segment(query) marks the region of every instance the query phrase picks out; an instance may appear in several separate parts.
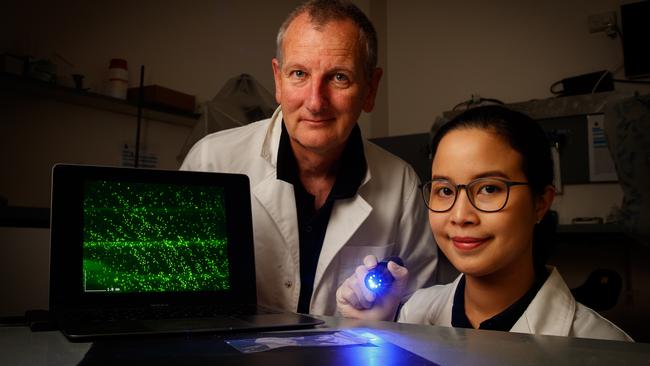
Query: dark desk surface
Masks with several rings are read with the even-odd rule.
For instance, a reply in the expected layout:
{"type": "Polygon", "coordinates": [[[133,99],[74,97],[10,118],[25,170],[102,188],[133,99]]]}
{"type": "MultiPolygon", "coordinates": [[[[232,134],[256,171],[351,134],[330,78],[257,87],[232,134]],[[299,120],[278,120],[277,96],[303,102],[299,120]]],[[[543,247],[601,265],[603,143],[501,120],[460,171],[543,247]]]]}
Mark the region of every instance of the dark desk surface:
{"type": "MultiPolygon", "coordinates": [[[[462,329],[383,322],[368,322],[330,317],[320,317],[327,322],[317,330],[353,329],[357,331],[367,331],[385,340],[441,365],[501,365],[505,364],[528,365],[609,365],[613,364],[650,365],[650,343],[634,343],[548,336],[537,336],[513,333],[462,329]]],[[[71,343],[58,332],[31,332],[27,327],[1,327],[0,332],[0,365],[76,365],[90,348],[91,343],[71,343]]]]}

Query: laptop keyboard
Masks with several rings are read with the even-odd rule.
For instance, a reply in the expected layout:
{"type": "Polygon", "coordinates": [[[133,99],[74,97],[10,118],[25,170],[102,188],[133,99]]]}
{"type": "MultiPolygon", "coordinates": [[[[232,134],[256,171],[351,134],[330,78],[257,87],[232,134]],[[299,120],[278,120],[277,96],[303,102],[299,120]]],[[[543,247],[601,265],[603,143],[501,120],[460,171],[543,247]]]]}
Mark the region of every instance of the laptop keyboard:
{"type": "Polygon", "coordinates": [[[205,318],[221,316],[228,316],[233,317],[247,315],[275,314],[280,313],[274,310],[253,305],[240,305],[236,307],[217,305],[212,305],[208,306],[158,307],[136,308],[123,308],[92,310],[85,310],[79,315],[80,320],[85,321],[96,322],[126,320],[147,320],[170,319],[195,318],[205,318]]]}

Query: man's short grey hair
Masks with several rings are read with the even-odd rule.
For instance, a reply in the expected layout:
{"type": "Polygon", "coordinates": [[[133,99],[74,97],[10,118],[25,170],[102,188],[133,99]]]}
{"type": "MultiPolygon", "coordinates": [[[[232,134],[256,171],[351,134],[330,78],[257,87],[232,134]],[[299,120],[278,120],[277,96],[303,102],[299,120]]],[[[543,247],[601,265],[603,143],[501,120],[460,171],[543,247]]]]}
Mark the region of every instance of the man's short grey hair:
{"type": "Polygon", "coordinates": [[[362,11],[355,5],[348,1],[334,0],[310,0],[299,6],[291,12],[282,24],[278,32],[276,42],[276,56],[281,66],[283,61],[282,47],[286,30],[294,19],[305,13],[309,14],[310,20],[317,28],[321,27],[330,22],[349,19],[355,23],[359,29],[359,38],[360,44],[365,45],[365,65],[364,65],[366,76],[369,79],[377,65],[377,50],[378,46],[376,30],[370,21],[362,11]]]}

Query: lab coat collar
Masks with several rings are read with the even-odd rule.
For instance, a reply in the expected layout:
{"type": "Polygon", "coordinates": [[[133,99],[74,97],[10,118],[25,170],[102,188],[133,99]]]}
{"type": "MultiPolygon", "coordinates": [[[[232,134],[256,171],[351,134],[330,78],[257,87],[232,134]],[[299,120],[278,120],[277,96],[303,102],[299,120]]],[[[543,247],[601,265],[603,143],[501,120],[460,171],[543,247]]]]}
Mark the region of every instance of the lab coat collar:
{"type": "Polygon", "coordinates": [[[545,283],[539,291],[521,318],[516,322],[511,331],[516,332],[551,335],[562,336],[568,336],[571,330],[576,310],[576,302],[566,284],[555,267],[547,266],[551,273],[545,283]]]}
{"type": "Polygon", "coordinates": [[[262,145],[260,153],[261,158],[267,161],[271,168],[263,179],[256,185],[252,189],[252,193],[272,219],[282,236],[294,263],[299,263],[299,240],[297,226],[297,214],[295,208],[295,197],[292,185],[284,181],[277,179],[277,163],[278,149],[280,140],[282,123],[282,112],[281,107],[278,107],[273,114],[265,135],[262,145]],[[291,206],[294,209],[286,209],[291,206]]]}
{"type": "Polygon", "coordinates": [[[278,150],[280,141],[283,116],[281,106],[279,106],[272,115],[270,125],[266,132],[266,134],[261,149],[260,156],[264,159],[275,169],[277,165],[278,150]]]}

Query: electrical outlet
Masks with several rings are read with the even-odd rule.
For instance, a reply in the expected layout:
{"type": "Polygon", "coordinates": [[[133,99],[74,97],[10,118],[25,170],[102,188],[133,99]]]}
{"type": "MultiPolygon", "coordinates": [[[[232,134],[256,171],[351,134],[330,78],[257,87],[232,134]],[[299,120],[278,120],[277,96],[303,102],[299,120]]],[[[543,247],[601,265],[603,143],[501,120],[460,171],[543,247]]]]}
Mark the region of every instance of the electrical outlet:
{"type": "Polygon", "coordinates": [[[602,32],[612,28],[617,25],[616,15],[615,11],[596,14],[590,15],[589,14],[588,19],[589,32],[592,33],[602,32]]]}

